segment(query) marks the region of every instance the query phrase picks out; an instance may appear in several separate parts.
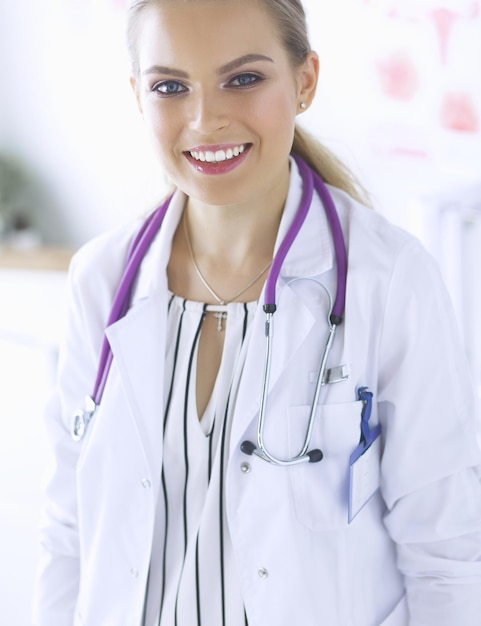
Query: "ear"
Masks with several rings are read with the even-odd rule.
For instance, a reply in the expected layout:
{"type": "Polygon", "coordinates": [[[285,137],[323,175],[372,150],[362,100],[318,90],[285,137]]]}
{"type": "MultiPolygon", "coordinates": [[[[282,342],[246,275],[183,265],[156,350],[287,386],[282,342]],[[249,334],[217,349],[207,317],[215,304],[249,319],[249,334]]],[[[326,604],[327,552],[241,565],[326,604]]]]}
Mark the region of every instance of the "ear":
{"type": "Polygon", "coordinates": [[[138,108],[141,114],[142,115],[143,115],[143,111],[141,102],[140,93],[139,87],[137,81],[134,76],[130,76],[130,84],[135,96],[138,108]]]}
{"type": "Polygon", "coordinates": [[[310,51],[307,56],[304,62],[298,69],[298,102],[307,105],[302,107],[304,110],[310,106],[315,95],[317,87],[319,74],[319,57],[314,51],[310,51]]]}

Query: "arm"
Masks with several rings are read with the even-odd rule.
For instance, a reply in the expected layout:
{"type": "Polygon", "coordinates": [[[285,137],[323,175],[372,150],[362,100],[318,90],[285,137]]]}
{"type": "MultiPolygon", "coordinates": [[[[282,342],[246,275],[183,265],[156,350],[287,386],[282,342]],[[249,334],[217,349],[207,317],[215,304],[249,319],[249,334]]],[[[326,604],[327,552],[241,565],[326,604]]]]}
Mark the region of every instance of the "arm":
{"type": "Polygon", "coordinates": [[[41,547],[34,602],[34,625],[39,626],[67,626],[73,623],[80,578],[80,551],[77,515],[76,469],[83,442],[74,442],[70,434],[71,418],[74,411],[83,408],[85,394],[91,393],[96,373],[98,353],[103,332],[103,316],[100,312],[108,306],[109,295],[102,291],[92,278],[89,263],[84,263],[88,255],[81,253],[72,262],[69,277],[68,312],[66,333],[60,353],[56,391],[46,409],[46,427],[54,457],[54,468],[47,487],[41,530],[41,547]],[[99,305],[95,308],[93,302],[99,305]]]}
{"type": "Polygon", "coordinates": [[[385,439],[382,466],[382,491],[389,510],[384,522],[397,547],[398,566],[404,575],[410,616],[410,626],[474,626],[479,624],[481,612],[481,486],[477,468],[481,458],[477,440],[474,395],[450,303],[434,262],[415,241],[402,251],[394,271],[384,317],[380,350],[379,410],[385,439]]]}

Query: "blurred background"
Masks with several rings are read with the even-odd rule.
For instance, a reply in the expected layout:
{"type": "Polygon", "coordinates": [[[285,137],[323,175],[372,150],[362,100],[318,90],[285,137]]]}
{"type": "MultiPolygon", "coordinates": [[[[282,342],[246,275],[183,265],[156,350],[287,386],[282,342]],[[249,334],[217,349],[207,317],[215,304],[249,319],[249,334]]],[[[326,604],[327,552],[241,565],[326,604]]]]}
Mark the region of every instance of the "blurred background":
{"type": "MultiPolygon", "coordinates": [[[[37,531],[43,486],[51,463],[42,424],[42,409],[53,383],[58,343],[62,332],[66,270],[71,253],[88,239],[153,207],[165,190],[165,183],[151,154],[128,82],[128,67],[124,49],[124,0],[25,0],[0,3],[0,320],[0,590],[1,622],[13,626],[29,626],[31,597],[37,554],[37,531]]],[[[305,0],[313,47],[321,56],[321,81],[316,102],[300,122],[343,158],[365,185],[376,209],[420,238],[438,260],[454,303],[461,333],[477,389],[481,391],[481,291],[479,273],[481,266],[481,0],[305,0]]]]}

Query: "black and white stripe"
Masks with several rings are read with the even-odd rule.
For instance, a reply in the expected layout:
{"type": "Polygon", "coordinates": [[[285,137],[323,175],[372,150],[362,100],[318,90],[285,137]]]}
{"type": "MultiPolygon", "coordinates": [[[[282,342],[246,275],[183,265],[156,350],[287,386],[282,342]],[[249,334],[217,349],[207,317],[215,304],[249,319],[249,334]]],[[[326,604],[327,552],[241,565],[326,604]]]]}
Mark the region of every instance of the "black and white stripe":
{"type": "Polygon", "coordinates": [[[164,433],[162,474],[150,571],[146,592],[143,626],[212,626],[246,626],[247,621],[234,561],[225,515],[224,487],[232,409],[230,401],[235,372],[241,367],[245,352],[242,348],[248,339],[256,304],[229,303],[223,356],[212,397],[200,423],[197,414],[195,392],[198,345],[206,312],[204,304],[182,300],[174,295],[169,304],[168,325],[168,342],[166,358],[164,433]]]}

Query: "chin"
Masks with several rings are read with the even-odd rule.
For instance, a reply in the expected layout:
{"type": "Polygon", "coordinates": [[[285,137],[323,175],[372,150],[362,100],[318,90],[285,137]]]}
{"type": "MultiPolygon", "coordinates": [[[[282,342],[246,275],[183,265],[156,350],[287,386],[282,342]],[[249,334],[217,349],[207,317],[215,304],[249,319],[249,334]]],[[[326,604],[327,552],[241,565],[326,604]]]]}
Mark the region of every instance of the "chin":
{"type": "Polygon", "coordinates": [[[188,197],[197,202],[214,206],[225,206],[242,204],[248,202],[253,193],[246,193],[247,189],[255,189],[251,182],[249,184],[244,176],[241,182],[235,181],[229,175],[225,176],[206,176],[201,180],[194,181],[179,177],[172,179],[175,186],[185,193],[188,197]]]}

